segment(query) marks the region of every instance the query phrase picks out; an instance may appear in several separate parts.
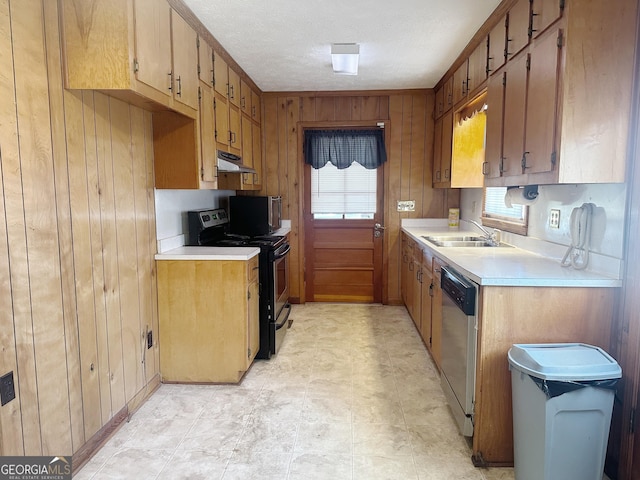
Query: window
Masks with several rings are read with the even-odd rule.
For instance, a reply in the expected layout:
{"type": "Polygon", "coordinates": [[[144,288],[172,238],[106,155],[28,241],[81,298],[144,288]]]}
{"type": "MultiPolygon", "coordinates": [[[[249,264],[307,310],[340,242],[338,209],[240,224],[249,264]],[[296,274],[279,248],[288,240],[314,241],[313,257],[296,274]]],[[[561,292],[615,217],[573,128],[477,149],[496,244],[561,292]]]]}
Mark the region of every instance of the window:
{"type": "Polygon", "coordinates": [[[488,187],[484,189],[484,195],[482,221],[483,225],[523,235],[527,235],[528,223],[528,206],[515,204],[509,208],[505,203],[505,196],[507,191],[507,187],[488,187]]]}
{"type": "Polygon", "coordinates": [[[344,169],[339,169],[328,162],[324,167],[317,169],[311,168],[311,212],[315,219],[373,219],[376,212],[376,205],[377,169],[365,169],[362,165],[355,163],[344,169]]]}

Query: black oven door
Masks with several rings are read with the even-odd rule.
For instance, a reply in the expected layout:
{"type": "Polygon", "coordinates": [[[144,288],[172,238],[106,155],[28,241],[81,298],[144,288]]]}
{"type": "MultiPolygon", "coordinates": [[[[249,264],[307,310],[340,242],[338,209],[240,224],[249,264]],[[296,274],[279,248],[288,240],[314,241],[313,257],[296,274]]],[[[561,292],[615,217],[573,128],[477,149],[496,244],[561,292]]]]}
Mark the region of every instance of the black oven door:
{"type": "Polygon", "coordinates": [[[278,248],[274,253],[273,258],[273,287],[274,303],[275,307],[274,312],[274,321],[270,327],[271,329],[270,335],[271,353],[275,355],[282,344],[284,337],[289,326],[289,315],[291,311],[291,307],[288,302],[289,296],[289,288],[288,284],[289,270],[289,257],[290,245],[287,242],[278,248]]]}

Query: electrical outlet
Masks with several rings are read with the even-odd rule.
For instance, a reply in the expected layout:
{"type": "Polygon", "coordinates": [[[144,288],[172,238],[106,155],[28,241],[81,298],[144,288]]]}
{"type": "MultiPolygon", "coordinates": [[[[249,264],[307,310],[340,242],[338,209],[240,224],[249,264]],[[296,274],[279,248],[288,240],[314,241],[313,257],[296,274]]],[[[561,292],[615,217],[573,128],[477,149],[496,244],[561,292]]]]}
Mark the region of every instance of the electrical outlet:
{"type": "Polygon", "coordinates": [[[550,211],[549,222],[549,226],[550,228],[559,229],[560,223],[560,210],[558,209],[551,209],[550,211]]]}
{"type": "Polygon", "coordinates": [[[415,201],[411,200],[406,200],[408,201],[398,201],[397,204],[397,211],[415,211],[415,201]]]}
{"type": "Polygon", "coordinates": [[[153,345],[153,335],[151,330],[147,332],[147,349],[151,349],[153,345]]]}
{"type": "Polygon", "coordinates": [[[2,406],[14,399],[15,399],[15,388],[14,383],[13,372],[11,371],[0,378],[0,403],[2,406]]]}

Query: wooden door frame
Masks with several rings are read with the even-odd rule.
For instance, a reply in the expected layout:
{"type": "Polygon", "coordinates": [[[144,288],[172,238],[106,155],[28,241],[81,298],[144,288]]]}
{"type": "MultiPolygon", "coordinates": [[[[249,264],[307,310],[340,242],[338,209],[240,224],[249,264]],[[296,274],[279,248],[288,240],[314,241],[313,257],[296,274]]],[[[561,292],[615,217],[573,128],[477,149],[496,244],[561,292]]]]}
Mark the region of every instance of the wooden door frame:
{"type": "MultiPolygon", "coordinates": [[[[307,299],[306,290],[307,290],[306,277],[307,252],[311,251],[310,238],[306,233],[311,226],[306,210],[306,196],[311,186],[306,174],[306,165],[304,161],[304,132],[308,129],[318,129],[381,128],[380,124],[384,124],[385,151],[389,159],[390,122],[387,118],[378,120],[356,121],[301,121],[297,123],[298,145],[298,156],[301,167],[298,174],[298,184],[302,186],[300,190],[300,197],[299,224],[304,226],[300,241],[303,248],[300,264],[300,303],[306,303],[307,299]]],[[[388,256],[385,246],[388,241],[388,232],[384,229],[382,237],[382,268],[381,291],[382,304],[388,304],[388,256]]],[[[382,196],[380,216],[380,223],[384,226],[385,218],[385,201],[384,194],[388,179],[387,161],[381,166],[383,174],[379,178],[377,187],[382,196]]]]}

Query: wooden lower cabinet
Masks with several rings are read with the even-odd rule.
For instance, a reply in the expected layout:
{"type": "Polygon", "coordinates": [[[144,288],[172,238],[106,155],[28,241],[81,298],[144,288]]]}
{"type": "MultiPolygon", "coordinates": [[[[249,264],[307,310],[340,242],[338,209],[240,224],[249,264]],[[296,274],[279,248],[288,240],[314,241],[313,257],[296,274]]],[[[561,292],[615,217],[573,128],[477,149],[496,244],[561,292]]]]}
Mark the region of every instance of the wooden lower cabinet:
{"type": "Polygon", "coordinates": [[[507,353],[514,343],[581,342],[599,346],[609,351],[613,308],[617,289],[612,288],[489,287],[480,287],[480,303],[479,308],[473,449],[473,463],[479,466],[513,465],[513,435],[511,381],[507,353]]]}
{"type": "Polygon", "coordinates": [[[441,368],[441,354],[442,350],[441,345],[442,321],[442,301],[441,278],[441,268],[448,264],[436,257],[433,258],[432,288],[431,329],[431,355],[439,371],[441,368]]]}
{"type": "Polygon", "coordinates": [[[237,260],[161,260],[157,261],[159,322],[160,366],[162,381],[167,382],[202,383],[237,383],[249,368],[259,348],[258,256],[247,261],[237,260]]]}

